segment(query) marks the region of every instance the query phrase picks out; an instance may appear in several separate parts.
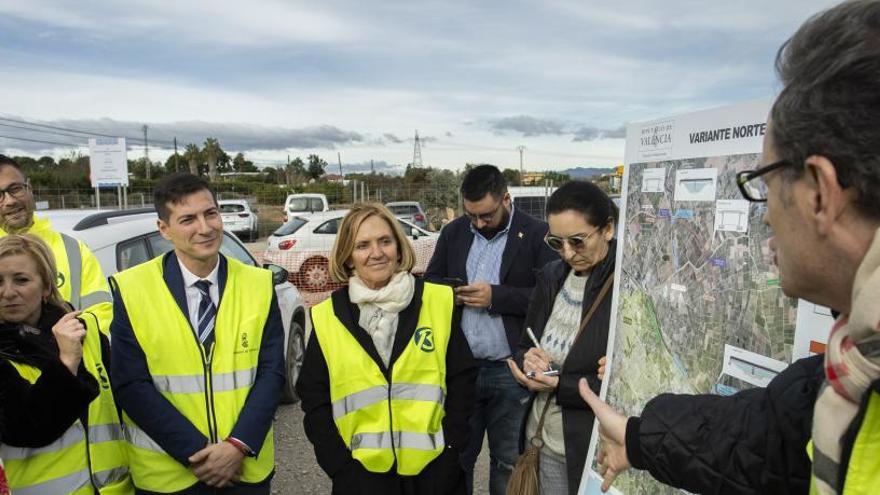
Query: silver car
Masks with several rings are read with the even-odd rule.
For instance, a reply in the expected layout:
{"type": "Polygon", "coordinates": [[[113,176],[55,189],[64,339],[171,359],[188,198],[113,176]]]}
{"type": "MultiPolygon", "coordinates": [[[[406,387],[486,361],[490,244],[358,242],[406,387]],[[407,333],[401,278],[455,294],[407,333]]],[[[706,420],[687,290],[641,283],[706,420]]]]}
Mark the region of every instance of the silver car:
{"type": "Polygon", "coordinates": [[[396,217],[407,221],[423,229],[428,229],[430,222],[428,216],[420,202],[414,201],[399,201],[397,202],[390,202],[385,205],[396,217]]]}

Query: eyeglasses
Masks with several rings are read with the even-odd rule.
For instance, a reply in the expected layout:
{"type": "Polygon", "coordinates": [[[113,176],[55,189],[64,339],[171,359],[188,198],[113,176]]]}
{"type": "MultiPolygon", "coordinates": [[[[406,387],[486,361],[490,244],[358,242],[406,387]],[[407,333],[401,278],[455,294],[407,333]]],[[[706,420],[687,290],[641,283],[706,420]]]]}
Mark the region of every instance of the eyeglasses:
{"type": "Polygon", "coordinates": [[[491,212],[483,214],[473,214],[469,212],[465,211],[465,215],[473,222],[480,220],[486,223],[490,223],[495,217],[500,209],[503,205],[503,199],[491,212]]]}
{"type": "Polygon", "coordinates": [[[786,160],[781,160],[755,170],[745,171],[739,172],[736,176],[736,182],[744,198],[753,202],[767,202],[767,187],[765,181],[759,177],[780,168],[793,165],[792,163],[786,160]]]}
{"type": "Polygon", "coordinates": [[[580,251],[585,247],[588,239],[601,230],[601,228],[598,228],[588,235],[579,234],[566,237],[561,237],[548,234],[544,239],[545,243],[552,249],[558,252],[562,252],[566,243],[575,251],[580,251]]]}
{"type": "Polygon", "coordinates": [[[8,194],[20,200],[30,188],[29,184],[23,183],[14,183],[5,189],[0,189],[0,203],[4,203],[7,198],[7,194],[8,194]]]}

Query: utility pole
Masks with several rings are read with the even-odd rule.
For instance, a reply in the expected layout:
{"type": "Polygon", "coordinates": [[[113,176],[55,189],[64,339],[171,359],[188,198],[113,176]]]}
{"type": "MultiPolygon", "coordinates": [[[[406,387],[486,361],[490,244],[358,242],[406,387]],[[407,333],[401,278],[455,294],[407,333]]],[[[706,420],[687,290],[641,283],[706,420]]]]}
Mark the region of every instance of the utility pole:
{"type": "Polygon", "coordinates": [[[516,148],[519,152],[520,156],[520,170],[519,185],[523,187],[524,177],[523,154],[523,153],[526,148],[524,147],[526,146],[521,145],[516,148]]]}
{"type": "Polygon", "coordinates": [[[344,177],[342,170],[341,156],[341,152],[338,152],[337,154],[339,170],[339,173],[341,180],[345,178],[344,177]]]}
{"type": "Polygon", "coordinates": [[[374,162],[374,160],[372,159],[370,160],[371,170],[371,175],[375,175],[374,162]]]}
{"type": "Polygon", "coordinates": [[[179,172],[178,151],[177,144],[177,140],[175,136],[174,138],[174,159],[175,173],[179,172]]]}
{"type": "Polygon", "coordinates": [[[149,151],[148,144],[148,127],[145,123],[142,128],[144,135],[144,150],[145,172],[145,176],[147,181],[151,180],[151,166],[148,151],[149,151]]]}

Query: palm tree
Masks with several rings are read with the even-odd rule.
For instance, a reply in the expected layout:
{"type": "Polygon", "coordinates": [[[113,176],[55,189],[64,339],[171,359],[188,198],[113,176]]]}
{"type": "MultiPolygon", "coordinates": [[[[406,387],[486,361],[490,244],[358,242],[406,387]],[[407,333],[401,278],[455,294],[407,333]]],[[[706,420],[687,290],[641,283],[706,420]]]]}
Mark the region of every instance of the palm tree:
{"type": "Polygon", "coordinates": [[[199,162],[201,158],[201,152],[198,146],[193,143],[191,143],[186,146],[185,151],[183,155],[188,162],[189,168],[190,173],[194,175],[199,175],[198,166],[199,162]]]}
{"type": "Polygon", "coordinates": [[[208,137],[205,141],[204,148],[205,157],[208,163],[209,171],[209,180],[214,181],[217,179],[217,165],[220,153],[220,146],[217,139],[208,137]]]}

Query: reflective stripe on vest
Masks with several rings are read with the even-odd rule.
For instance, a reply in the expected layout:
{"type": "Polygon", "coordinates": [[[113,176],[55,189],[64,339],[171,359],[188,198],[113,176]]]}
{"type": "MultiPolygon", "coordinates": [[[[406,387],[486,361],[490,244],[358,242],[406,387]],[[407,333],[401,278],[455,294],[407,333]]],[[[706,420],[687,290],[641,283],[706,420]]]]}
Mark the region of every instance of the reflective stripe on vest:
{"type": "MultiPolygon", "coordinates": [[[[90,487],[90,474],[88,469],[82,469],[78,471],[61,477],[51,479],[40,483],[22,487],[12,488],[14,495],[49,495],[75,493],[79,490],[83,490],[90,487]]],[[[91,489],[85,492],[90,493],[91,489]]]]}
{"type": "MultiPolygon", "coordinates": [[[[389,396],[388,385],[380,385],[357,392],[344,397],[332,403],[332,408],[334,419],[340,418],[348,414],[378,402],[386,400],[389,396]]],[[[396,383],[391,385],[391,398],[399,400],[411,400],[435,402],[442,406],[445,401],[445,396],[441,387],[435,385],[423,384],[396,383]]]]}
{"type": "Polygon", "coordinates": [[[441,453],[445,445],[442,429],[442,420],[444,416],[446,351],[450,336],[453,305],[452,291],[447,286],[424,283],[418,322],[413,337],[392,365],[391,382],[387,381],[380,368],[333,313],[332,299],[328,299],[312,308],[313,329],[328,367],[332,411],[337,430],[355,458],[370,472],[386,472],[395,465],[398,473],[404,475],[415,475],[441,453]]]}
{"type": "Polygon", "coordinates": [[[80,291],[81,291],[82,259],[79,244],[77,240],[65,234],[61,234],[68,261],[69,271],[69,278],[67,282],[70,286],[70,294],[68,301],[74,308],[79,310],[83,308],[80,291]]]}
{"type": "MultiPolygon", "coordinates": [[[[196,375],[151,375],[155,386],[160,392],[178,394],[205,393],[206,391],[204,374],[196,375]]],[[[256,376],[256,367],[247,369],[224,373],[216,373],[211,375],[214,392],[230,391],[243,388],[250,388],[254,384],[256,376]]]]}
{"type": "MultiPolygon", "coordinates": [[[[132,330],[145,356],[154,386],[209,442],[218,442],[229,436],[255,382],[262,338],[274,292],[270,271],[249,266],[232,259],[226,259],[227,277],[217,310],[213,349],[209,355],[196,338],[187,314],[180,307],[165,283],[163,276],[163,256],[113,275],[128,316],[132,330]]],[[[191,470],[166,453],[164,449],[124,414],[125,428],[129,444],[129,458],[131,474],[136,487],[145,491],[166,493],[184,490],[199,482],[191,470]]],[[[242,464],[241,480],[246,483],[258,483],[265,480],[274,470],[274,433],[270,427],[257,458],[245,458],[242,464]]]]}
{"type": "MultiPolygon", "coordinates": [[[[93,492],[92,484],[103,494],[127,494],[133,491],[128,473],[122,430],[110,387],[107,372],[101,361],[100,333],[87,317],[82,362],[87,371],[97,379],[99,391],[98,397],[89,404],[87,417],[89,426],[86,432],[81,421],[77,420],[57,439],[49,445],[39,448],[23,448],[1,445],[0,456],[5,460],[11,488],[17,493],[34,493],[41,494],[62,493],[93,492]]],[[[35,383],[41,375],[40,370],[31,366],[12,362],[20,375],[31,383],[35,383]]]]}

